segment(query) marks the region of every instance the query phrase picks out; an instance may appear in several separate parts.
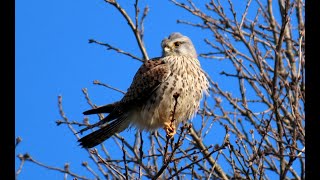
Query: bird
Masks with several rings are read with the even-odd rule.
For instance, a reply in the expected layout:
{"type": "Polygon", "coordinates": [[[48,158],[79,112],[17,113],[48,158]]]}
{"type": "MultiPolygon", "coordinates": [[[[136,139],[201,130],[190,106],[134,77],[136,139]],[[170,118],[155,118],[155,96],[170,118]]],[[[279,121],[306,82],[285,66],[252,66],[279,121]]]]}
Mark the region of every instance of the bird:
{"type": "Polygon", "coordinates": [[[172,138],[176,134],[176,130],[179,124],[193,118],[198,110],[200,102],[204,95],[208,95],[210,87],[206,73],[201,67],[196,50],[190,38],[178,32],[173,32],[168,37],[163,39],[161,43],[162,49],[162,56],[146,60],[139,68],[134,76],[131,84],[124,95],[122,99],[113,103],[97,107],[83,112],[84,115],[107,113],[109,114],[98,122],[85,128],[80,131],[81,133],[89,129],[99,126],[101,128],[77,140],[83,148],[92,148],[102,143],[116,133],[119,133],[130,127],[134,127],[140,130],[153,131],[163,127],[168,138],[172,138]]]}

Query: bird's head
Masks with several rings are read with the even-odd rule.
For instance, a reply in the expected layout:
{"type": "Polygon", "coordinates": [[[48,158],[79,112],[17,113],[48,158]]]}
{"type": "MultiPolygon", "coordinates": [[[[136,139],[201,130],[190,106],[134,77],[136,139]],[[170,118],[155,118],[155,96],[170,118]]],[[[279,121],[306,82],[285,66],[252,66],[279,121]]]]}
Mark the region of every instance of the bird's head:
{"type": "Polygon", "coordinates": [[[197,54],[192,42],[191,41],[187,36],[184,36],[180,33],[172,33],[169,37],[164,39],[161,44],[163,51],[163,56],[168,56],[172,55],[177,56],[190,56],[194,58],[197,58],[197,54]]]}

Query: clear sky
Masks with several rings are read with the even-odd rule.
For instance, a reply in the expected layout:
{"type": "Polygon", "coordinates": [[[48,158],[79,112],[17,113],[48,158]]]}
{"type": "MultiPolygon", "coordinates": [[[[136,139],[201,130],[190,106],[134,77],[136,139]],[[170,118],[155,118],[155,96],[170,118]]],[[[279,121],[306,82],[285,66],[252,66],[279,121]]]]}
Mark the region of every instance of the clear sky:
{"type": "MultiPolygon", "coordinates": [[[[120,99],[122,94],[106,88],[92,84],[93,80],[98,80],[125,91],[129,86],[133,76],[141,63],[126,56],[120,55],[112,51],[107,51],[105,47],[88,43],[89,39],[105,42],[141,57],[139,49],[131,31],[121,15],[112,7],[102,0],[57,0],[53,1],[39,0],[31,0],[27,1],[16,0],[16,68],[15,114],[16,120],[15,134],[23,139],[22,143],[16,148],[16,154],[23,153],[28,153],[35,159],[47,165],[63,168],[65,162],[69,163],[73,171],[81,174],[84,170],[80,162],[89,159],[86,151],[80,148],[75,137],[66,126],[56,126],[56,120],[61,119],[57,103],[59,94],[63,97],[63,106],[67,117],[71,120],[82,121],[83,117],[82,112],[90,108],[85,99],[81,89],[88,88],[89,94],[94,103],[98,105],[106,104],[120,99]]],[[[190,37],[199,53],[207,51],[203,38],[203,34],[198,34],[199,29],[184,25],[178,25],[175,20],[180,19],[194,20],[187,12],[167,1],[148,1],[150,11],[147,17],[145,27],[145,43],[150,57],[156,57],[161,55],[160,41],[173,32],[179,32],[190,37]]],[[[63,178],[63,174],[55,171],[51,171],[28,162],[18,177],[23,180],[40,179],[50,180],[63,178]]],[[[200,58],[201,64],[211,77],[223,87],[232,89],[230,78],[226,84],[224,77],[220,76],[221,67],[215,66],[216,62],[209,59],[200,58]]],[[[126,9],[130,15],[134,14],[133,1],[124,1],[118,1],[126,9]]],[[[90,122],[96,122],[96,116],[90,116],[90,122]]],[[[221,136],[217,131],[214,135],[217,139],[221,136]]],[[[227,65],[226,61],[219,61],[220,64],[227,65]]],[[[16,170],[20,160],[16,159],[16,170]]],[[[245,4],[239,3],[243,8],[245,4]]],[[[145,0],[140,3],[145,5],[145,0]]],[[[126,131],[122,135],[126,137],[126,131]]]]}

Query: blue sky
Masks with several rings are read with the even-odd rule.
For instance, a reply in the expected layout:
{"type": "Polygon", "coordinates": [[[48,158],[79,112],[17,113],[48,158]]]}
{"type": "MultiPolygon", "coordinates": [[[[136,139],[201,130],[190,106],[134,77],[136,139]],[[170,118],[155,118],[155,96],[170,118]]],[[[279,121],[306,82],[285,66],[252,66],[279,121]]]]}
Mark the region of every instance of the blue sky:
{"type": "MultiPolygon", "coordinates": [[[[15,68],[16,72],[15,109],[16,124],[15,131],[16,136],[20,136],[23,140],[16,150],[16,154],[28,152],[33,158],[47,165],[63,168],[64,163],[70,163],[71,169],[76,172],[82,172],[81,162],[89,159],[87,152],[80,148],[74,135],[64,126],[57,126],[55,121],[61,119],[58,108],[57,99],[58,95],[63,96],[63,106],[67,117],[71,120],[81,121],[84,117],[81,113],[89,108],[81,89],[88,88],[89,94],[93,102],[98,105],[106,104],[120,99],[123,94],[92,84],[92,80],[98,80],[125,91],[129,86],[133,76],[141,63],[126,56],[121,55],[95,44],[89,44],[87,40],[92,39],[110,44],[141,57],[141,54],[131,30],[122,17],[115,9],[101,0],[88,1],[80,0],[62,0],[50,1],[32,0],[26,1],[16,0],[16,59],[15,68]]],[[[199,53],[209,51],[203,40],[205,33],[199,34],[199,29],[184,25],[178,25],[175,20],[180,19],[197,20],[185,11],[175,6],[168,1],[150,1],[149,5],[150,11],[147,17],[145,27],[145,42],[149,57],[156,57],[161,55],[160,41],[173,32],[180,32],[190,37],[199,53]]],[[[45,169],[30,163],[26,163],[18,179],[63,179],[63,174],[45,169]]],[[[227,67],[229,62],[223,61],[214,61],[202,58],[200,61],[203,67],[222,87],[232,89],[231,83],[228,77],[228,83],[222,83],[227,79],[219,74],[222,66],[227,67]]],[[[119,1],[130,15],[134,15],[133,1],[119,1]]],[[[95,122],[98,117],[90,115],[90,122],[95,122]]],[[[218,139],[223,137],[217,131],[214,135],[218,139]]],[[[16,169],[20,160],[16,159],[16,169]]],[[[145,5],[145,0],[140,3],[145,5]]],[[[122,136],[126,136],[126,131],[122,136]]]]}

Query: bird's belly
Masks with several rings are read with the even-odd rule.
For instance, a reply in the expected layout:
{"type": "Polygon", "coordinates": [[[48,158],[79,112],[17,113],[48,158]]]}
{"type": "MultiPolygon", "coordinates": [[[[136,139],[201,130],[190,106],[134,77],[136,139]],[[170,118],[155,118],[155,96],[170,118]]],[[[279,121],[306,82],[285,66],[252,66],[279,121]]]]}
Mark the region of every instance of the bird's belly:
{"type": "Polygon", "coordinates": [[[140,107],[135,111],[134,115],[133,124],[140,129],[144,130],[153,130],[164,126],[165,123],[172,121],[177,125],[181,122],[183,122],[191,118],[199,108],[199,102],[202,96],[202,91],[200,85],[191,78],[193,77],[185,77],[185,78],[181,76],[170,79],[166,82],[161,85],[151,96],[147,101],[144,106],[140,107]]]}

